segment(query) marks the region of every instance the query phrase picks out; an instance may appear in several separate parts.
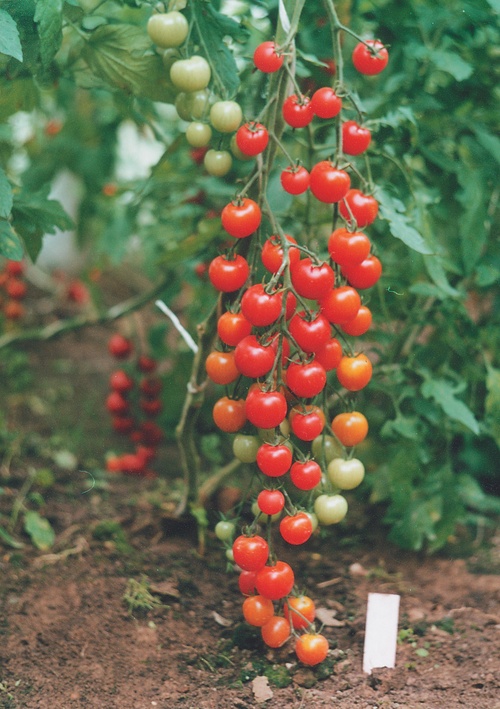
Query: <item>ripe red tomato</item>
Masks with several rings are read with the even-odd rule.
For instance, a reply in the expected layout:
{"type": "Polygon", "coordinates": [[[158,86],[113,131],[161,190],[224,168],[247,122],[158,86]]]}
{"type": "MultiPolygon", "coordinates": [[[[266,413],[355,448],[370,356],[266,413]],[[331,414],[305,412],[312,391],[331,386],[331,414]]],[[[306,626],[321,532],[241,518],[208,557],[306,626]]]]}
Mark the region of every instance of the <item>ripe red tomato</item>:
{"type": "Polygon", "coordinates": [[[336,338],[332,338],[320,349],[315,354],[315,359],[324,367],[325,371],[331,371],[337,367],[342,357],[342,347],[340,343],[336,338]]]}
{"type": "Polygon", "coordinates": [[[309,173],[305,167],[298,165],[291,165],[281,172],[280,180],[283,188],[287,193],[294,195],[302,194],[308,189],[310,182],[310,177],[309,173]]]}
{"type": "Polygon", "coordinates": [[[299,596],[293,596],[289,597],[284,605],[284,616],[291,624],[293,628],[300,629],[308,627],[315,620],[315,606],[314,602],[310,597],[303,595],[299,596]]]}
{"type": "Polygon", "coordinates": [[[238,584],[240,592],[244,595],[249,596],[255,594],[255,585],[256,571],[242,571],[238,578],[238,584]]]}
{"type": "Polygon", "coordinates": [[[248,393],[246,401],[246,414],[249,421],[258,428],[269,429],[280,425],[286,416],[287,410],[287,403],[284,395],[279,391],[263,391],[258,387],[251,387],[248,393]]]}
{"type": "Polygon", "coordinates": [[[283,510],[285,503],[285,498],[282,492],[276,489],[272,490],[267,490],[267,489],[260,492],[257,498],[257,504],[262,513],[269,515],[275,515],[283,510]]]}
{"type": "Polygon", "coordinates": [[[346,171],[339,169],[328,160],[324,160],[315,164],[310,173],[310,190],[317,199],[325,203],[336,203],[343,199],[347,194],[350,187],[350,177],[346,171]]]}
{"type": "Polygon", "coordinates": [[[251,156],[257,155],[264,151],[268,144],[269,140],[269,135],[267,129],[260,123],[252,121],[244,124],[237,130],[235,139],[238,147],[244,155],[251,156]]]}
{"type": "Polygon", "coordinates": [[[267,561],[269,554],[269,548],[267,542],[261,537],[257,535],[251,536],[241,535],[234,540],[232,548],[234,561],[241,569],[248,571],[258,571],[263,568],[267,561]]]}
{"type": "Polygon", "coordinates": [[[293,457],[290,449],[285,445],[273,445],[269,443],[264,443],[258,448],[256,461],[258,466],[262,473],[270,477],[279,477],[287,473],[291,466],[293,457]]]}
{"type": "Polygon", "coordinates": [[[323,410],[317,406],[301,404],[292,408],[289,415],[289,421],[293,432],[300,440],[311,441],[315,438],[320,435],[324,428],[325,424],[325,416],[323,410]]]}
{"type": "Polygon", "coordinates": [[[292,569],[286,562],[278,561],[272,566],[263,566],[258,572],[256,578],[256,588],[259,594],[272,600],[279,600],[290,593],[294,584],[294,574],[292,569]]]}
{"type": "Polygon", "coordinates": [[[356,156],[366,151],[370,144],[371,140],[371,133],[369,129],[361,126],[356,122],[351,120],[343,123],[342,128],[342,149],[345,154],[356,156]]]}
{"type": "Polygon", "coordinates": [[[323,635],[314,633],[306,633],[298,638],[295,645],[295,651],[299,660],[306,665],[313,666],[322,662],[327,657],[329,646],[328,641],[323,635]]]}
{"type": "Polygon", "coordinates": [[[336,116],[340,113],[342,106],[342,100],[331,87],[323,87],[315,91],[311,99],[314,114],[320,118],[325,119],[330,119],[336,116]]]}
{"type": "MultiPolygon", "coordinates": [[[[281,243],[280,236],[273,235],[263,243],[261,255],[261,259],[264,266],[269,272],[274,274],[278,272],[283,263],[284,252],[281,243]]],[[[288,249],[288,261],[290,266],[296,263],[300,260],[300,250],[291,246],[288,249]]],[[[286,241],[291,245],[297,243],[293,236],[285,234],[286,241]]]]}
{"type": "Polygon", "coordinates": [[[261,627],[267,623],[274,615],[274,606],[272,601],[259,595],[250,595],[243,603],[242,609],[245,620],[251,625],[257,627],[261,627]]]}
{"type": "Polygon", "coordinates": [[[221,214],[222,226],[230,235],[236,238],[244,238],[249,236],[259,228],[261,221],[261,211],[259,206],[255,201],[248,198],[239,198],[238,200],[231,202],[224,207],[221,214]]]}
{"type": "Polygon", "coordinates": [[[246,319],[242,313],[235,313],[228,311],[220,316],[217,325],[217,329],[218,335],[222,342],[230,346],[236,346],[239,341],[250,334],[252,327],[251,323],[246,319]]]}
{"type": "Polygon", "coordinates": [[[242,339],[238,343],[234,352],[234,359],[236,371],[245,376],[253,378],[258,378],[263,376],[269,372],[272,368],[275,360],[275,349],[270,345],[261,344],[255,335],[250,335],[242,339]]]}
{"type": "Polygon", "coordinates": [[[359,289],[366,289],[371,287],[377,283],[382,273],[382,266],[380,261],[375,255],[369,255],[364,261],[359,264],[345,267],[342,270],[347,279],[351,285],[359,289]]]}
{"type": "Polygon", "coordinates": [[[349,447],[357,445],[365,439],[368,432],[368,423],[366,418],[362,413],[355,411],[337,414],[332,421],[332,428],[333,432],[343,446],[349,447]]]}
{"type": "Polygon", "coordinates": [[[290,478],[295,487],[301,490],[310,490],[316,487],[321,482],[322,476],[321,466],[315,460],[308,460],[306,461],[296,461],[292,466],[290,470],[290,478]]]}
{"type": "Polygon", "coordinates": [[[157,361],[153,358],[146,355],[140,355],[137,360],[136,366],[138,370],[144,373],[150,373],[156,370],[157,366],[157,361]]]}
{"type": "Polygon", "coordinates": [[[245,399],[231,399],[226,396],[218,400],[213,407],[213,418],[216,425],[223,431],[229,433],[233,433],[241,429],[244,425],[246,421],[245,406],[245,399]]]}
{"type": "Polygon", "coordinates": [[[368,39],[365,43],[358,43],[354,49],[352,55],[353,66],[361,73],[365,75],[376,75],[383,71],[387,65],[389,59],[387,50],[379,40],[368,39]]]}
{"type": "Polygon", "coordinates": [[[14,300],[19,300],[23,299],[26,295],[27,289],[26,283],[22,280],[18,278],[14,277],[8,280],[5,288],[8,296],[14,300]]]}
{"type": "Polygon", "coordinates": [[[366,355],[359,354],[353,357],[343,356],[336,370],[339,383],[345,388],[350,391],[358,391],[362,389],[368,384],[371,379],[372,373],[372,364],[366,355]]]}
{"type": "Polygon", "coordinates": [[[357,231],[351,232],[344,228],[338,228],[330,235],[328,243],[328,250],[333,261],[342,266],[356,265],[362,262],[369,255],[371,244],[369,238],[362,232],[357,231]]]}
{"type": "Polygon", "coordinates": [[[254,52],[253,59],[256,68],[265,73],[272,73],[279,70],[283,64],[284,58],[282,54],[276,51],[276,46],[274,42],[270,41],[266,41],[258,45],[254,52]]]}
{"type": "Polygon", "coordinates": [[[320,349],[327,343],[331,336],[331,326],[327,319],[320,313],[314,314],[305,311],[301,311],[293,316],[289,323],[289,331],[291,335],[302,350],[307,353],[311,353],[320,349]]]}
{"type": "Polygon", "coordinates": [[[298,96],[294,94],[285,99],[282,109],[283,118],[288,125],[294,128],[301,128],[307,126],[313,120],[314,114],[310,99],[305,96],[298,96]]]}
{"type": "Polygon", "coordinates": [[[17,300],[9,300],[4,304],[3,309],[3,313],[6,319],[14,321],[18,320],[24,317],[25,313],[25,309],[22,303],[17,300]]]}
{"type": "Polygon", "coordinates": [[[111,355],[118,359],[124,359],[130,355],[133,349],[132,342],[121,334],[117,333],[117,334],[112,335],[108,342],[108,349],[111,355]]]}
{"type": "Polygon", "coordinates": [[[372,321],[372,316],[371,312],[367,306],[361,305],[354,319],[341,325],[341,329],[347,334],[353,336],[360,336],[366,333],[370,328],[372,321]]]}
{"type": "Polygon", "coordinates": [[[267,326],[275,322],[279,317],[281,313],[283,292],[266,293],[263,284],[255,284],[247,289],[243,295],[241,303],[241,309],[243,314],[251,324],[258,327],[267,326]]]}
{"type": "Polygon", "coordinates": [[[283,518],[280,523],[280,533],[284,540],[290,544],[295,545],[299,545],[308,541],[312,534],[313,530],[312,522],[308,515],[303,512],[300,512],[294,515],[288,515],[283,518]]]}
{"type": "Polygon", "coordinates": [[[163,405],[161,400],[157,399],[140,399],[140,407],[146,416],[151,417],[155,417],[159,415],[163,409],[163,405]]]}
{"type": "Polygon", "coordinates": [[[320,363],[314,360],[308,363],[292,362],[288,367],[286,371],[286,383],[289,389],[299,398],[311,398],[317,395],[324,389],[326,382],[326,372],[320,363]]]}
{"type": "Polygon", "coordinates": [[[5,265],[5,269],[9,276],[20,276],[24,273],[25,267],[23,262],[21,261],[8,260],[5,265]]]}
{"type": "Polygon", "coordinates": [[[299,295],[306,298],[318,300],[324,297],[334,287],[335,279],[335,275],[331,267],[327,263],[317,264],[313,263],[310,258],[304,258],[292,266],[290,273],[293,286],[299,295]]]}
{"type": "Polygon", "coordinates": [[[146,445],[150,445],[154,446],[158,445],[162,442],[164,434],[161,428],[154,422],[146,421],[141,424],[140,429],[140,438],[142,442],[146,445]]]}
{"type": "Polygon", "coordinates": [[[232,259],[222,255],[215,257],[211,262],[209,268],[209,277],[212,284],[217,290],[229,293],[240,289],[245,283],[249,275],[250,271],[248,263],[243,256],[236,254],[232,259]]]}
{"type": "Polygon", "coordinates": [[[261,628],[262,639],[266,645],[272,648],[279,648],[289,639],[291,632],[289,621],[280,616],[274,616],[265,624],[261,628]]]}
{"type": "Polygon", "coordinates": [[[350,286],[341,286],[332,290],[325,298],[320,301],[321,311],[330,323],[339,324],[349,322],[355,318],[361,305],[361,300],[358,292],[350,286]]]}
{"type": "Polygon", "coordinates": [[[133,418],[128,416],[118,415],[120,416],[113,416],[112,421],[112,426],[114,430],[118,433],[123,434],[129,434],[133,430],[135,426],[135,422],[133,418]]]}
{"type": "Polygon", "coordinates": [[[115,370],[111,375],[109,380],[109,384],[110,388],[116,391],[123,393],[129,391],[134,386],[134,381],[125,371],[121,370],[115,370]]]}
{"type": "Polygon", "coordinates": [[[106,408],[110,413],[115,414],[122,415],[128,413],[130,407],[129,403],[122,395],[119,391],[113,391],[106,397],[106,408]]]}
{"type": "Polygon", "coordinates": [[[236,365],[234,352],[225,352],[213,351],[208,356],[205,363],[205,367],[208,377],[217,384],[224,385],[231,383],[237,379],[240,373],[236,365]]]}
{"type": "Polygon", "coordinates": [[[355,221],[354,227],[362,228],[368,226],[376,219],[378,212],[378,202],[373,196],[365,194],[358,189],[351,189],[346,194],[343,201],[340,202],[339,209],[341,215],[349,224],[353,224],[353,217],[355,221]]]}
{"type": "Polygon", "coordinates": [[[163,383],[161,379],[157,377],[144,377],[141,382],[140,385],[141,392],[148,398],[154,398],[158,396],[163,387],[163,383]]]}

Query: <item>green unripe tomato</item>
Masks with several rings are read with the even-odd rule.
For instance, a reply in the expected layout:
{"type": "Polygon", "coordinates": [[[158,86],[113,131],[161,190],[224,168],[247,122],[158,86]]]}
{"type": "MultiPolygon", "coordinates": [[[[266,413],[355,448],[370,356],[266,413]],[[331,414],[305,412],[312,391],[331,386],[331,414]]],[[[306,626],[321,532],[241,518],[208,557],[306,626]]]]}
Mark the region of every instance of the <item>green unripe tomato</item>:
{"type": "Polygon", "coordinates": [[[236,528],[234,523],[226,520],[220,520],[216,525],[214,530],[217,538],[221,541],[231,541],[234,537],[235,532],[236,528]]]}
{"type": "Polygon", "coordinates": [[[154,44],[161,48],[169,48],[181,46],[188,35],[189,25],[186,17],[177,11],[171,11],[173,12],[154,14],[149,18],[147,26],[147,31],[150,38],[154,44]]]}
{"type": "Polygon", "coordinates": [[[314,506],[314,511],[320,524],[325,525],[330,525],[338,523],[343,520],[347,513],[348,509],[348,504],[345,498],[339,494],[333,495],[322,494],[315,499],[314,506]]]}
{"type": "Polygon", "coordinates": [[[234,132],[240,126],[243,117],[241,108],[238,103],[231,101],[217,101],[212,106],[210,112],[210,121],[213,127],[220,132],[225,133],[234,132]]]}
{"type": "Polygon", "coordinates": [[[227,561],[234,562],[234,556],[232,548],[228,548],[225,553],[227,561]]]}
{"type": "Polygon", "coordinates": [[[364,480],[365,470],[363,463],[359,460],[354,458],[349,460],[345,460],[340,458],[335,458],[328,464],[327,473],[328,477],[333,485],[343,490],[350,490],[355,488],[364,480]]]}
{"type": "Polygon", "coordinates": [[[254,463],[256,460],[257,452],[260,446],[260,442],[256,436],[242,434],[238,434],[234,437],[233,444],[233,453],[237,459],[244,463],[254,463]]]}
{"type": "Polygon", "coordinates": [[[227,151],[219,151],[211,149],[205,154],[204,161],[204,166],[208,173],[213,176],[222,177],[228,173],[232,166],[232,159],[231,154],[227,151]]]}
{"type": "Polygon", "coordinates": [[[309,512],[305,512],[305,513],[309,518],[311,520],[313,532],[316,531],[317,528],[319,524],[318,518],[316,514],[314,513],[309,512]]]}
{"type": "Polygon", "coordinates": [[[314,459],[321,464],[323,463],[323,453],[326,464],[341,454],[342,450],[340,445],[334,437],[325,435],[325,436],[320,435],[312,441],[311,449],[314,459]]]}
{"type": "Polygon", "coordinates": [[[210,125],[196,121],[190,123],[186,130],[186,138],[189,144],[193,147],[205,147],[210,141],[212,135],[212,131],[210,125]]]}
{"type": "Polygon", "coordinates": [[[198,55],[194,55],[189,58],[176,61],[171,67],[170,72],[170,79],[175,86],[182,91],[187,92],[195,92],[206,88],[210,82],[211,74],[210,66],[204,57],[198,55]]]}

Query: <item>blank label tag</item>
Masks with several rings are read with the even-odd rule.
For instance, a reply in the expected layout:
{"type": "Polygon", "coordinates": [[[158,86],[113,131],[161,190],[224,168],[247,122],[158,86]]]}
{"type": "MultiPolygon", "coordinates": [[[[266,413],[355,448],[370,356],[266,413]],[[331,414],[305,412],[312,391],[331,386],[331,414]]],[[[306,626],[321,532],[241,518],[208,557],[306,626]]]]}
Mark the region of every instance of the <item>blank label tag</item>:
{"type": "Polygon", "coordinates": [[[395,664],[400,596],[395,594],[387,594],[369,593],[368,600],[363,662],[363,672],[370,674],[373,668],[387,667],[394,668],[395,664]]]}

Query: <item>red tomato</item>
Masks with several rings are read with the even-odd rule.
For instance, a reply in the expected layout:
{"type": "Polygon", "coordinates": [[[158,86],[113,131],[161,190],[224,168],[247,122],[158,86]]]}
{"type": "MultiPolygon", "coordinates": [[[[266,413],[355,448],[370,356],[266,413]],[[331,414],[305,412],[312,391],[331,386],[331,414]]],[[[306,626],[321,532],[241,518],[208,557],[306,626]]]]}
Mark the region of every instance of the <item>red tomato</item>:
{"type": "Polygon", "coordinates": [[[148,417],[155,417],[159,415],[163,409],[163,405],[160,399],[140,399],[140,407],[144,413],[148,417]]]}
{"type": "Polygon", "coordinates": [[[302,350],[307,353],[311,353],[320,349],[327,343],[331,336],[331,326],[327,319],[320,313],[315,315],[301,311],[292,317],[288,326],[290,334],[302,350]]]}
{"type": "Polygon", "coordinates": [[[336,370],[339,383],[345,388],[350,391],[358,391],[362,389],[368,384],[371,379],[372,373],[372,365],[367,356],[362,354],[353,357],[343,356],[336,370]]]}
{"type": "Polygon", "coordinates": [[[284,516],[280,523],[280,533],[284,540],[290,544],[295,545],[299,545],[304,543],[309,540],[313,531],[312,522],[308,515],[302,512],[292,515],[284,516]]]}
{"type": "Polygon", "coordinates": [[[374,197],[363,193],[357,189],[350,189],[347,193],[342,201],[340,202],[339,209],[341,215],[349,224],[353,224],[353,217],[355,222],[354,226],[361,228],[368,226],[376,219],[378,212],[378,203],[374,197]]]}
{"type": "Polygon", "coordinates": [[[343,123],[342,128],[342,149],[345,154],[356,156],[366,151],[370,144],[371,140],[371,134],[370,130],[359,125],[357,122],[351,120],[343,123]]]}
{"type": "Polygon", "coordinates": [[[310,182],[310,175],[306,168],[298,165],[288,166],[285,170],[282,170],[280,179],[283,189],[288,193],[294,195],[302,194],[308,189],[310,182]]]}
{"type": "Polygon", "coordinates": [[[261,211],[259,205],[254,201],[248,198],[240,198],[236,201],[231,202],[224,207],[221,214],[222,226],[230,235],[236,238],[244,238],[249,236],[259,228],[261,221],[261,211]]]}
{"type": "Polygon", "coordinates": [[[351,285],[359,289],[366,289],[371,287],[377,283],[382,273],[382,266],[380,261],[375,255],[370,255],[361,264],[345,267],[342,269],[344,274],[351,285]]]}
{"type": "Polygon", "coordinates": [[[253,59],[256,68],[265,73],[272,73],[279,70],[283,64],[284,58],[281,53],[277,52],[275,43],[271,41],[267,41],[258,45],[254,52],[253,59]]]}
{"type": "Polygon", "coordinates": [[[27,290],[26,284],[23,280],[14,277],[8,280],[5,288],[8,296],[14,300],[20,300],[24,298],[26,294],[27,290]]]}
{"type": "Polygon", "coordinates": [[[121,370],[115,370],[111,375],[109,380],[109,384],[110,388],[116,391],[123,393],[129,391],[134,386],[134,381],[125,371],[121,370]]]}
{"type": "Polygon", "coordinates": [[[23,305],[17,300],[9,300],[4,304],[3,309],[3,313],[6,319],[15,321],[21,319],[25,314],[25,309],[23,305]]]}
{"type": "Polygon", "coordinates": [[[314,633],[306,633],[298,638],[295,645],[295,649],[298,659],[305,665],[313,666],[322,662],[327,656],[329,647],[327,639],[323,635],[314,633]]]}
{"type": "Polygon", "coordinates": [[[241,309],[243,314],[251,324],[258,327],[267,326],[275,322],[279,317],[281,313],[283,292],[266,293],[263,284],[255,284],[247,289],[243,295],[241,303],[241,309]]]}
{"type": "Polygon", "coordinates": [[[108,342],[108,349],[111,355],[118,359],[123,359],[129,356],[133,350],[133,346],[131,341],[119,333],[112,335],[108,342]]]}
{"type": "Polygon", "coordinates": [[[319,265],[312,262],[310,258],[304,258],[292,266],[290,274],[293,286],[299,295],[306,298],[319,300],[325,296],[334,287],[335,279],[335,275],[331,267],[325,263],[319,265]]]}
{"type": "Polygon", "coordinates": [[[218,400],[213,407],[213,418],[216,425],[223,431],[229,433],[233,433],[241,429],[244,425],[246,421],[245,406],[245,400],[241,399],[231,399],[226,396],[218,400]]]}
{"type": "Polygon", "coordinates": [[[237,379],[240,373],[235,363],[235,356],[234,352],[225,352],[213,351],[208,356],[205,363],[205,367],[208,377],[217,384],[224,385],[230,384],[237,379]]]}
{"type": "Polygon", "coordinates": [[[140,355],[137,360],[137,364],[136,365],[138,370],[144,373],[150,373],[156,370],[157,366],[157,363],[155,359],[146,355],[140,355]]]}
{"type": "Polygon", "coordinates": [[[288,125],[294,128],[301,128],[307,126],[313,120],[314,114],[310,99],[305,96],[298,96],[294,94],[285,99],[282,109],[283,118],[288,125]]]}
{"type": "Polygon", "coordinates": [[[261,537],[257,535],[251,536],[241,535],[234,540],[232,548],[234,561],[242,570],[256,572],[263,568],[267,561],[269,554],[269,548],[267,542],[261,537]]]}
{"type": "Polygon", "coordinates": [[[330,235],[328,243],[328,250],[333,261],[342,266],[356,265],[362,262],[369,255],[371,244],[369,238],[362,232],[357,231],[351,232],[344,228],[338,228],[330,235]]]}
{"type": "Polygon", "coordinates": [[[261,627],[267,623],[274,615],[274,606],[272,601],[259,595],[252,595],[245,599],[242,607],[244,618],[251,625],[257,627],[261,627]]]}
{"type": "Polygon", "coordinates": [[[248,596],[255,594],[255,587],[256,571],[242,571],[238,578],[238,586],[241,593],[248,596]]]}
{"type": "Polygon", "coordinates": [[[320,363],[314,360],[308,363],[292,362],[288,367],[286,371],[286,383],[289,389],[299,398],[312,398],[321,392],[324,388],[326,384],[326,372],[320,363]]]}
{"type": "Polygon", "coordinates": [[[314,114],[320,118],[325,119],[330,119],[336,116],[340,113],[342,106],[342,100],[331,87],[323,87],[317,90],[316,90],[311,99],[311,103],[313,108],[314,114]]]}
{"type": "Polygon", "coordinates": [[[346,171],[339,169],[328,160],[324,160],[315,164],[310,173],[310,190],[317,199],[325,203],[334,203],[338,202],[344,198],[348,192],[350,185],[350,177],[346,171]]]}
{"type": "Polygon", "coordinates": [[[314,602],[310,597],[303,595],[299,596],[293,596],[289,597],[284,605],[284,613],[285,617],[291,624],[293,628],[300,629],[308,627],[315,620],[315,606],[314,602]]]}
{"type": "Polygon", "coordinates": [[[112,421],[112,426],[114,430],[118,433],[123,434],[129,434],[133,430],[135,426],[135,422],[133,418],[128,416],[113,416],[112,421]]]}
{"type": "MultiPolygon", "coordinates": [[[[280,236],[274,235],[264,242],[261,254],[261,259],[264,266],[269,272],[274,274],[278,272],[283,263],[284,252],[281,243],[280,236]]],[[[288,260],[290,267],[300,260],[300,250],[291,246],[288,249],[288,260]]],[[[296,240],[291,235],[285,235],[286,241],[290,244],[297,244],[296,240]]]]}
{"type": "Polygon", "coordinates": [[[122,395],[119,391],[112,391],[106,399],[106,408],[110,413],[115,414],[122,415],[128,413],[130,407],[129,403],[122,395]]]}
{"type": "Polygon", "coordinates": [[[360,336],[366,333],[370,328],[372,321],[372,316],[371,312],[367,306],[361,305],[354,319],[341,325],[341,329],[347,334],[353,336],[360,336]]]}
{"type": "Polygon", "coordinates": [[[361,300],[358,292],[350,286],[341,286],[332,290],[325,298],[320,301],[321,311],[330,323],[339,324],[349,322],[355,318],[361,305],[361,300]]]}
{"type": "Polygon", "coordinates": [[[354,49],[352,55],[352,60],[355,68],[361,73],[365,75],[374,75],[378,74],[386,68],[389,59],[387,50],[379,40],[368,39],[365,43],[358,43],[354,49]]]}
{"type": "Polygon", "coordinates": [[[310,460],[306,461],[296,461],[292,466],[290,470],[290,478],[295,487],[301,490],[310,490],[315,488],[321,481],[322,477],[322,473],[320,465],[315,460],[310,460]]]}
{"type": "Polygon", "coordinates": [[[141,381],[140,386],[141,392],[148,398],[154,398],[158,396],[163,387],[163,383],[161,379],[157,377],[144,377],[141,381]]]}
{"type": "Polygon", "coordinates": [[[263,566],[258,572],[256,578],[256,587],[259,594],[272,600],[279,600],[290,593],[294,584],[294,574],[292,569],[286,562],[278,561],[272,566],[263,566]]]}
{"type": "Polygon", "coordinates": [[[230,346],[236,346],[242,339],[250,334],[252,327],[251,323],[240,313],[234,313],[227,311],[220,316],[217,325],[217,329],[218,335],[222,342],[230,346]]]}
{"type": "Polygon", "coordinates": [[[235,139],[238,147],[244,155],[250,156],[254,156],[264,151],[268,144],[269,140],[269,135],[267,129],[260,123],[251,121],[244,124],[237,130],[235,139]]]}
{"type": "Polygon", "coordinates": [[[262,377],[272,369],[275,359],[275,349],[270,345],[264,345],[260,343],[255,335],[249,335],[241,340],[237,345],[234,354],[234,358],[235,366],[238,372],[247,377],[256,378],[262,377]]]}
{"type": "Polygon", "coordinates": [[[289,639],[291,632],[289,621],[280,616],[274,616],[265,624],[261,628],[262,639],[266,645],[272,648],[279,648],[289,639]]]}
{"type": "Polygon", "coordinates": [[[283,494],[280,490],[274,489],[276,490],[262,490],[257,497],[257,505],[263,514],[270,515],[278,514],[284,508],[285,502],[285,498],[283,494]]]}
{"type": "Polygon", "coordinates": [[[315,353],[315,359],[324,367],[325,371],[330,371],[338,366],[342,356],[342,347],[340,343],[336,338],[331,338],[324,346],[315,353]]]}
{"type": "Polygon", "coordinates": [[[311,441],[322,433],[325,423],[325,416],[323,411],[319,407],[312,405],[302,405],[291,408],[289,418],[290,424],[293,432],[300,440],[311,441]]]}
{"type": "Polygon", "coordinates": [[[232,292],[240,289],[245,283],[249,275],[250,271],[248,263],[245,258],[238,254],[231,259],[221,255],[214,258],[211,262],[209,268],[209,277],[212,284],[217,290],[224,292],[232,292]]]}
{"type": "Polygon", "coordinates": [[[20,276],[24,273],[25,267],[23,262],[21,261],[8,260],[5,265],[5,269],[9,276],[20,276]]]}
{"type": "Polygon", "coordinates": [[[251,423],[258,428],[270,429],[280,425],[286,416],[287,410],[287,404],[284,395],[278,391],[270,391],[266,392],[257,387],[249,390],[246,401],[246,416],[251,423]]]}
{"type": "Polygon", "coordinates": [[[284,445],[273,445],[269,443],[264,443],[258,448],[256,461],[258,466],[262,473],[270,477],[279,477],[287,473],[291,466],[293,457],[290,449],[284,445]]]}
{"type": "Polygon", "coordinates": [[[366,417],[361,413],[353,410],[352,412],[342,413],[335,416],[332,422],[332,428],[333,432],[343,446],[349,447],[357,445],[363,441],[366,437],[368,432],[368,423],[366,417]]]}

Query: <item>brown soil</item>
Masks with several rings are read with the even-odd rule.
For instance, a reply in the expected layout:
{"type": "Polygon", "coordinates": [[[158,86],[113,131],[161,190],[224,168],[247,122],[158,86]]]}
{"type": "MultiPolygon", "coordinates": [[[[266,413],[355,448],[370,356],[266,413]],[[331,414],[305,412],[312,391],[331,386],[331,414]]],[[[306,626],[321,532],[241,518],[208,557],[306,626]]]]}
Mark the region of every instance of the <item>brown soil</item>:
{"type": "MultiPolygon", "coordinates": [[[[374,519],[356,519],[339,536],[313,539],[305,550],[282,549],[283,558],[292,562],[297,576],[319,606],[331,611],[332,623],[323,628],[332,648],[326,662],[313,670],[297,664],[291,643],[276,651],[266,650],[257,633],[242,623],[241,601],[235,573],[226,576],[224,554],[210,534],[206,556],[199,558],[192,528],[171,522],[164,504],[166,482],[124,478],[97,478],[94,485],[83,467],[71,472],[59,470],[55,484],[43,494],[47,502],[44,511],[56,531],[56,544],[49,554],[33,551],[28,542],[20,552],[4,547],[0,557],[0,707],[35,709],[105,708],[138,709],[181,707],[192,709],[240,709],[260,705],[257,677],[268,676],[271,691],[264,707],[440,708],[500,709],[500,576],[488,572],[499,569],[500,540],[494,536],[488,549],[466,560],[445,555],[431,558],[404,552],[386,543],[374,519]],[[367,595],[371,592],[401,594],[400,633],[396,669],[376,669],[370,677],[361,672],[367,595]],[[131,578],[140,581],[143,574],[160,605],[148,611],[130,610],[123,598],[131,578]],[[102,521],[118,522],[119,526],[105,528],[102,521]]],[[[104,331],[95,330],[84,338],[76,334],[32,351],[33,362],[44,369],[43,382],[32,390],[32,401],[11,399],[11,422],[30,427],[42,437],[52,436],[59,423],[80,436],[76,447],[83,466],[102,455],[109,445],[107,428],[96,413],[103,398],[110,365],[104,353],[104,331]],[[72,362],[72,367],[47,368],[46,362],[72,362]],[[70,414],[78,400],[78,427],[70,414]],[[61,396],[61,387],[68,387],[71,395],[61,396]],[[50,400],[46,391],[59,391],[50,400]]],[[[19,461],[8,482],[11,493],[20,483],[29,461],[19,461]]],[[[168,476],[172,481],[176,472],[165,463],[168,476]]],[[[61,447],[71,449],[71,439],[64,439],[61,447]]],[[[164,451],[163,461],[171,459],[171,451],[164,451]]]]}

